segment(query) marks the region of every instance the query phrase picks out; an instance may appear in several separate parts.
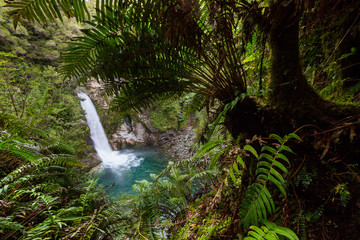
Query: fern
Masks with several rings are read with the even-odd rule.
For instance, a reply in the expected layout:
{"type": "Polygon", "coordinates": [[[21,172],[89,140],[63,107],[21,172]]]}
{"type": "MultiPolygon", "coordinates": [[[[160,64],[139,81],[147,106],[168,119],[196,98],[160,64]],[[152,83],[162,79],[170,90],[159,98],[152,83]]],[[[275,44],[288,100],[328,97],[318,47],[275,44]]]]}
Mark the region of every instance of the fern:
{"type": "Polygon", "coordinates": [[[285,182],[282,174],[287,174],[289,173],[285,165],[290,166],[290,163],[288,159],[282,152],[287,152],[294,153],[285,143],[292,138],[299,140],[300,138],[294,134],[290,134],[282,138],[274,133],[269,136],[273,138],[279,142],[276,147],[265,146],[261,149],[261,153],[259,156],[253,147],[248,145],[243,148],[251,153],[260,160],[258,161],[255,173],[257,181],[250,185],[245,193],[245,197],[240,206],[240,215],[242,219],[241,223],[246,230],[250,225],[257,225],[267,220],[269,216],[275,214],[275,204],[268,188],[269,182],[278,188],[285,198],[286,197],[285,182]]]}
{"type": "Polygon", "coordinates": [[[265,239],[270,240],[280,240],[279,235],[286,237],[287,239],[294,240],[298,240],[298,238],[294,232],[287,228],[282,227],[278,226],[274,223],[265,221],[265,226],[261,226],[260,228],[256,226],[251,226],[250,229],[252,229],[248,232],[248,236],[243,239],[246,240],[261,240],[265,239]]]}
{"type": "Polygon", "coordinates": [[[47,20],[53,21],[58,17],[62,22],[62,14],[64,14],[68,17],[75,17],[79,21],[83,21],[90,18],[90,14],[83,0],[9,0],[4,7],[10,8],[9,12],[8,12],[13,19],[15,29],[18,23],[22,18],[26,19],[31,22],[37,22],[39,23],[49,21],[47,20]]]}
{"type": "Polygon", "coordinates": [[[201,147],[198,151],[193,158],[194,159],[200,158],[202,156],[206,154],[209,154],[214,148],[218,148],[219,147],[223,144],[228,142],[229,141],[221,140],[216,140],[208,142],[201,147]]]}
{"type": "MultiPolygon", "coordinates": [[[[11,212],[6,217],[1,219],[1,232],[4,239],[53,239],[57,236],[65,236],[64,229],[79,236],[89,239],[92,235],[101,233],[98,227],[102,221],[97,219],[101,209],[94,209],[93,202],[96,197],[95,184],[93,180],[83,188],[79,186],[64,185],[64,177],[69,178],[62,174],[78,164],[72,155],[64,154],[52,154],[49,150],[51,146],[43,150],[28,144],[17,142],[0,142],[0,155],[1,159],[14,159],[17,163],[12,170],[8,172],[6,176],[0,179],[0,204],[8,208],[4,213],[11,212]],[[68,191],[72,192],[70,198],[77,198],[77,201],[71,200],[73,202],[66,206],[63,204],[64,198],[68,198],[68,191]],[[86,192],[82,196],[77,192],[86,192]],[[75,229],[73,233],[71,229],[75,229]],[[81,206],[74,206],[74,204],[81,206]]],[[[55,150],[63,151],[61,149],[55,147],[55,150]]],[[[106,224],[101,228],[106,229],[106,224]]]]}

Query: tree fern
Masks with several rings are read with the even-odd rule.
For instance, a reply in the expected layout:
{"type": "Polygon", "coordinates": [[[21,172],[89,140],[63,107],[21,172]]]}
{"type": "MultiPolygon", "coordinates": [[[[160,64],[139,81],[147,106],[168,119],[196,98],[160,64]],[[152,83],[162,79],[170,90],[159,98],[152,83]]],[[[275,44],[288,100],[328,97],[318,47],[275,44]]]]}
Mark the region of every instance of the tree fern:
{"type": "MultiPolygon", "coordinates": [[[[239,29],[239,20],[232,12],[232,8],[225,4],[219,11],[210,11],[213,3],[206,1],[196,1],[189,5],[186,1],[130,1],[96,0],[97,13],[89,24],[90,28],[83,30],[84,35],[71,43],[72,47],[62,56],[65,63],[62,72],[68,77],[83,79],[90,77],[100,78],[106,82],[109,92],[115,93],[116,97],[114,101],[118,108],[135,107],[145,107],[164,97],[177,96],[184,92],[192,92],[206,97],[203,102],[208,104],[218,98],[224,105],[246,91],[246,81],[243,75],[242,64],[238,56],[242,54],[240,34],[235,33],[230,29],[239,29]],[[216,21],[215,26],[212,21],[216,21]]],[[[26,18],[32,21],[43,21],[60,17],[62,12],[82,20],[88,15],[85,3],[79,0],[12,0],[6,6],[13,9],[11,13],[16,23],[21,18],[26,18]]]]}
{"type": "Polygon", "coordinates": [[[267,220],[269,216],[275,213],[275,205],[271,194],[268,188],[269,184],[273,184],[286,198],[285,181],[282,174],[288,174],[288,171],[285,165],[290,166],[290,162],[282,152],[293,152],[288,146],[284,145],[288,140],[293,138],[300,140],[298,136],[294,134],[290,134],[282,138],[274,133],[269,136],[279,141],[276,147],[265,146],[261,149],[261,153],[259,156],[253,147],[249,146],[245,146],[245,149],[250,152],[256,157],[258,157],[258,161],[255,173],[257,181],[250,185],[245,193],[245,197],[240,206],[240,215],[242,218],[241,224],[247,229],[250,225],[257,225],[267,220]]]}

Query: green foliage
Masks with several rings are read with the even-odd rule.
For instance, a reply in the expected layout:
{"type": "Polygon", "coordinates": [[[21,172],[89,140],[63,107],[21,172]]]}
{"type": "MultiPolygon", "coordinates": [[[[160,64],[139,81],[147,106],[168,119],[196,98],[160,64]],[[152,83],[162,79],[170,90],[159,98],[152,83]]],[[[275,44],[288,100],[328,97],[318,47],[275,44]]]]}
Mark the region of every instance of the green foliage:
{"type": "Polygon", "coordinates": [[[287,239],[294,240],[298,240],[298,238],[294,232],[287,228],[282,227],[278,226],[274,223],[270,222],[265,222],[265,226],[261,226],[261,228],[260,228],[256,226],[251,226],[250,229],[251,229],[248,233],[248,237],[245,237],[244,240],[260,240],[264,239],[271,240],[280,240],[279,235],[286,237],[287,239]]]}
{"type": "Polygon", "coordinates": [[[168,100],[160,104],[155,105],[151,110],[150,113],[150,119],[152,126],[162,131],[166,131],[171,129],[176,130],[178,126],[179,117],[181,112],[181,108],[179,104],[179,101],[172,101],[168,100]]]}
{"type": "Polygon", "coordinates": [[[255,173],[256,177],[256,181],[248,187],[245,194],[245,198],[242,202],[240,208],[240,216],[243,218],[241,223],[246,229],[251,225],[258,225],[259,222],[262,223],[271,215],[275,213],[275,204],[268,188],[269,184],[273,184],[286,198],[286,189],[285,191],[286,184],[282,174],[287,174],[289,173],[284,164],[291,165],[288,159],[282,152],[287,152],[294,153],[291,149],[284,144],[291,139],[301,140],[296,134],[290,134],[282,138],[275,134],[271,134],[270,136],[278,141],[279,145],[274,148],[266,145],[262,147],[260,156],[259,156],[253,147],[247,145],[246,149],[256,157],[258,156],[259,161],[257,164],[255,173]]]}
{"type": "MultiPolygon", "coordinates": [[[[47,50],[43,40],[49,37],[57,37],[55,44],[68,38],[76,31],[76,27],[70,25],[61,29],[56,23],[48,25],[45,30],[39,26],[31,26],[24,22],[24,26],[19,27],[16,31],[10,28],[7,20],[0,26],[3,30],[7,28],[11,30],[11,37],[20,36],[24,37],[25,42],[17,42],[14,46],[19,46],[26,50],[33,49],[38,55],[33,58],[28,56],[19,57],[16,52],[4,52],[10,50],[14,45],[9,45],[9,38],[3,38],[0,40],[3,44],[0,51],[0,128],[7,131],[8,134],[2,135],[2,139],[10,138],[33,139],[46,142],[50,145],[62,143],[76,150],[80,155],[85,144],[84,140],[87,133],[86,127],[80,126],[79,123],[82,118],[82,110],[79,104],[78,99],[73,93],[74,83],[70,81],[63,81],[60,77],[55,68],[49,65],[56,65],[56,59],[46,63],[34,61],[40,58],[44,60],[47,50]],[[41,35],[47,31],[48,37],[41,35]]],[[[59,55],[59,49],[55,47],[56,55],[59,55]]],[[[0,15],[3,16],[3,8],[0,8],[0,15]]]]}
{"type": "Polygon", "coordinates": [[[0,210],[1,224],[0,233],[3,239],[55,239],[59,238],[96,239],[100,238],[107,234],[111,233],[116,237],[116,230],[111,229],[116,213],[107,202],[104,193],[96,189],[96,179],[86,178],[81,169],[76,168],[79,164],[73,155],[61,152],[58,147],[56,154],[49,151],[50,147],[43,151],[40,147],[18,142],[0,142],[0,148],[1,172],[6,175],[0,177],[0,210]]]}
{"type": "Polygon", "coordinates": [[[170,165],[164,172],[169,171],[169,167],[183,169],[183,171],[189,170],[189,176],[203,176],[199,179],[203,184],[197,184],[199,190],[203,186],[207,189],[211,187],[212,191],[188,205],[185,215],[186,222],[181,226],[174,226],[171,231],[174,239],[213,239],[223,235],[239,233],[242,227],[247,232],[249,226],[254,226],[249,229],[260,229],[264,234],[249,231],[249,237],[266,236],[266,239],[278,239],[278,234],[293,239],[297,239],[296,235],[289,229],[277,226],[267,222],[269,218],[277,212],[277,196],[281,193],[287,197],[285,176],[289,173],[289,161],[284,154],[293,152],[286,144],[290,139],[301,140],[296,134],[289,134],[283,138],[273,133],[270,138],[276,142],[272,145],[267,144],[262,147],[260,156],[252,145],[245,145],[242,150],[229,141],[218,140],[208,142],[201,147],[192,159],[180,161],[170,165]],[[233,209],[241,209],[234,217],[233,209]],[[256,227],[260,224],[267,224],[262,228],[256,227]],[[255,175],[255,180],[248,176],[255,175]],[[239,225],[237,230],[232,228],[239,225]],[[196,174],[191,173],[196,170],[196,174]]]}
{"type": "Polygon", "coordinates": [[[171,225],[171,221],[177,217],[181,217],[185,208],[190,202],[192,191],[192,184],[190,184],[193,179],[189,179],[189,175],[185,174],[181,174],[180,170],[174,167],[169,166],[167,171],[160,176],[152,175],[152,178],[156,181],[150,182],[145,180],[139,181],[133,187],[134,191],[138,193],[137,195],[124,195],[116,202],[118,211],[122,213],[121,219],[127,219],[124,221],[118,222],[117,227],[119,231],[127,237],[134,239],[139,239],[143,238],[150,239],[154,239],[165,238],[164,233],[167,228],[171,225]]]}
{"type": "Polygon", "coordinates": [[[241,69],[242,65],[237,57],[241,52],[240,48],[234,46],[242,43],[237,30],[230,30],[231,34],[224,30],[237,24],[230,7],[221,8],[223,12],[210,17],[218,20],[216,27],[211,27],[208,9],[212,7],[205,1],[200,1],[197,10],[204,9],[196,14],[189,8],[189,15],[184,12],[192,26],[183,30],[196,34],[195,40],[189,41],[185,36],[168,34],[172,31],[171,25],[176,23],[166,22],[177,19],[179,15],[172,4],[161,1],[149,1],[137,4],[126,2],[109,1],[103,2],[97,1],[98,10],[94,18],[83,31],[84,35],[72,43],[72,47],[64,53],[63,59],[66,63],[63,68],[63,72],[66,76],[81,79],[91,76],[99,78],[108,83],[109,92],[117,95],[114,101],[118,108],[125,109],[132,107],[140,108],[148,106],[156,100],[171,96],[178,96],[183,92],[193,92],[206,96],[208,104],[213,99],[217,98],[223,101],[233,100],[239,92],[245,92],[245,82],[241,69]],[[165,16],[160,14],[158,9],[164,9],[165,16]],[[207,39],[216,39],[216,45],[207,39]],[[236,37],[227,37],[232,34],[236,37]],[[224,40],[227,44],[221,45],[224,40]],[[235,21],[227,21],[231,18],[235,21]],[[231,75],[231,80],[227,79],[231,75]]]}
{"type": "Polygon", "coordinates": [[[4,7],[10,8],[9,12],[8,12],[13,19],[15,29],[17,27],[18,23],[22,18],[26,19],[31,22],[36,22],[40,23],[48,20],[53,21],[58,17],[62,22],[62,16],[63,14],[69,17],[76,17],[78,21],[83,21],[87,18],[90,18],[90,14],[87,9],[85,2],[80,0],[55,0],[51,1],[39,0],[17,0],[13,1],[8,1],[4,7]]]}
{"type": "Polygon", "coordinates": [[[79,27],[73,20],[64,19],[62,24],[59,20],[53,22],[40,25],[38,24],[33,25],[25,20],[21,21],[21,24],[14,29],[10,18],[6,15],[5,8],[1,7],[0,10],[0,16],[4,17],[4,21],[0,23],[0,35],[2,36],[0,40],[0,51],[8,52],[12,52],[16,55],[25,59],[28,64],[31,62],[36,65],[44,66],[49,65],[56,66],[60,65],[59,60],[60,52],[67,48],[68,46],[65,42],[71,40],[75,35],[79,34],[79,27]]]}
{"type": "Polygon", "coordinates": [[[340,195],[341,206],[346,207],[348,202],[350,201],[351,197],[351,195],[349,191],[346,183],[341,183],[343,184],[339,184],[334,188],[335,192],[335,193],[340,195]]]}

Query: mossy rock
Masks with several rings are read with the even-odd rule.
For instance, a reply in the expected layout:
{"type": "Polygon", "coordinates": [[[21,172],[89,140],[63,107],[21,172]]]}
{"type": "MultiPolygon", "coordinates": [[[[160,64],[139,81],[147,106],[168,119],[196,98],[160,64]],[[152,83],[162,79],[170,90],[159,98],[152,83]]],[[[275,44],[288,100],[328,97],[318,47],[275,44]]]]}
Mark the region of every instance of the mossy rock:
{"type": "Polygon", "coordinates": [[[17,36],[22,36],[20,37],[29,36],[27,29],[23,26],[22,25],[18,25],[16,29],[15,31],[15,29],[13,30],[14,32],[13,34],[17,36]]]}
{"type": "Polygon", "coordinates": [[[19,56],[20,55],[24,55],[28,52],[21,47],[20,46],[16,46],[14,49],[15,54],[19,56]]]}
{"type": "Polygon", "coordinates": [[[45,46],[47,47],[51,47],[52,48],[56,47],[57,44],[56,43],[54,40],[48,40],[47,42],[46,40],[45,46]]]}
{"type": "Polygon", "coordinates": [[[0,37],[2,38],[6,38],[10,36],[12,34],[9,32],[10,31],[4,28],[1,28],[0,31],[0,37]]]}

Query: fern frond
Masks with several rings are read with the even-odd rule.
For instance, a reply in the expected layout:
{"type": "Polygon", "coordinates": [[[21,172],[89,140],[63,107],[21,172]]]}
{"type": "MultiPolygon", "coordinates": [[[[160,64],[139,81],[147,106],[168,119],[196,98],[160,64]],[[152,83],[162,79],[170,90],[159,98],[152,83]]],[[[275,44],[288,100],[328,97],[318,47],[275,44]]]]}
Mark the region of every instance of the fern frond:
{"type": "Polygon", "coordinates": [[[298,238],[294,232],[290,229],[284,227],[278,226],[274,223],[266,221],[265,226],[261,226],[261,228],[260,228],[256,226],[252,226],[250,227],[250,231],[248,232],[248,236],[243,239],[246,240],[261,240],[265,239],[272,240],[280,240],[279,235],[291,240],[298,240],[298,238]]]}
{"type": "Polygon", "coordinates": [[[111,29],[108,27],[100,25],[98,26],[92,22],[87,22],[93,28],[82,30],[85,36],[77,37],[75,42],[70,42],[71,47],[64,52],[62,59],[66,64],[61,68],[60,72],[66,76],[64,77],[72,77],[80,79],[89,76],[92,70],[96,64],[97,59],[100,53],[108,51],[108,47],[116,43],[117,33],[118,29],[111,29]]]}
{"type": "MultiPolygon", "coordinates": [[[[213,141],[208,142],[201,147],[198,151],[193,158],[194,159],[196,159],[206,154],[210,153],[213,149],[218,147],[229,141],[221,140],[215,140],[213,141]]],[[[221,148],[224,149],[226,148],[221,148]]]]}
{"type": "Polygon", "coordinates": [[[262,222],[267,219],[269,215],[273,214],[275,211],[275,206],[273,200],[269,191],[266,186],[258,183],[254,183],[248,187],[246,193],[245,198],[241,204],[240,209],[240,215],[242,218],[242,223],[246,229],[251,225],[256,225],[260,222],[262,222]]]}
{"type": "Polygon", "coordinates": [[[62,14],[64,14],[68,17],[75,17],[79,21],[83,21],[90,18],[90,14],[88,10],[84,1],[80,0],[16,0],[9,0],[4,7],[10,8],[9,12],[8,12],[13,19],[14,27],[16,28],[18,23],[22,18],[27,20],[31,22],[37,22],[39,23],[49,21],[47,20],[53,21],[57,18],[62,21],[62,14]]]}
{"type": "Polygon", "coordinates": [[[285,164],[290,167],[290,163],[287,157],[280,152],[284,151],[292,153],[294,152],[287,146],[285,144],[288,140],[293,138],[298,139],[295,134],[289,135],[282,138],[274,133],[269,136],[275,139],[281,144],[274,148],[266,145],[262,147],[260,156],[251,146],[245,146],[246,150],[252,153],[256,158],[257,156],[259,161],[257,164],[255,173],[256,177],[256,182],[250,185],[247,190],[243,201],[240,206],[240,216],[243,218],[241,223],[246,229],[251,225],[256,225],[265,221],[268,215],[274,214],[275,211],[274,202],[267,186],[271,183],[278,188],[285,198],[286,196],[286,183],[283,174],[289,174],[289,172],[285,166],[285,164]]]}
{"type": "Polygon", "coordinates": [[[4,230],[5,229],[9,229],[13,231],[18,231],[24,229],[24,226],[18,223],[12,221],[5,218],[0,218],[0,228],[4,230]]]}

